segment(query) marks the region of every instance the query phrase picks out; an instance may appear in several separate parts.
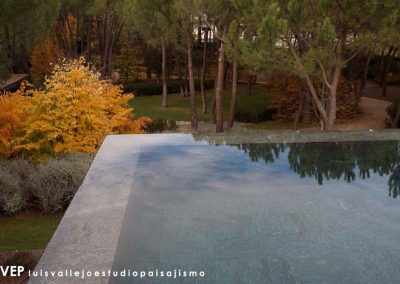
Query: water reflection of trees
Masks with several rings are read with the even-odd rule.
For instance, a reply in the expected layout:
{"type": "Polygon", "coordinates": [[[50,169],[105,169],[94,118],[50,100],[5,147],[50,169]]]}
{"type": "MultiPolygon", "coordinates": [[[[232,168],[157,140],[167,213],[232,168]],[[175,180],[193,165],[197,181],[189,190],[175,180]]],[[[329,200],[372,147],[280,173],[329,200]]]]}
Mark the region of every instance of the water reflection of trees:
{"type": "Polygon", "coordinates": [[[279,158],[280,154],[286,151],[288,152],[288,160],[290,168],[301,177],[314,177],[321,186],[325,180],[335,179],[350,182],[354,181],[358,178],[365,179],[369,178],[373,174],[377,174],[380,176],[389,176],[388,182],[389,192],[389,196],[396,198],[400,193],[400,144],[396,141],[384,141],[380,142],[352,142],[330,143],[306,143],[284,144],[244,144],[235,146],[247,153],[252,161],[264,161],[267,163],[272,163],[279,158]]]}

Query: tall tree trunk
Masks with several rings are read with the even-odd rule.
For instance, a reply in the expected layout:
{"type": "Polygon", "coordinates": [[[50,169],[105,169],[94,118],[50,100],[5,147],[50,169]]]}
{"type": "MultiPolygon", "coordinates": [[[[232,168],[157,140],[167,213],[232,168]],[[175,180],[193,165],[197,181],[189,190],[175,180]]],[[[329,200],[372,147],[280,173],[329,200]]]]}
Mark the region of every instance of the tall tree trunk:
{"type": "MultiPolygon", "coordinates": [[[[302,116],[303,122],[304,123],[310,123],[310,110],[311,106],[309,90],[304,85],[302,89],[302,90],[299,104],[295,117],[293,125],[293,129],[294,131],[298,129],[298,126],[301,118],[302,116]]],[[[295,32],[294,34],[296,39],[298,43],[298,51],[300,56],[304,55],[304,54],[308,49],[307,43],[305,42],[304,37],[300,34],[302,33],[295,32]]]]}
{"type": "Polygon", "coordinates": [[[256,76],[254,75],[250,72],[249,71],[248,84],[248,96],[251,96],[252,94],[252,88],[255,83],[256,79],[256,76]]]}
{"type": "Polygon", "coordinates": [[[79,7],[76,12],[76,21],[75,40],[75,47],[76,54],[80,55],[80,51],[81,51],[79,47],[80,41],[79,43],[80,26],[80,14],[79,7]]]}
{"type": "Polygon", "coordinates": [[[393,48],[391,52],[389,54],[385,63],[386,63],[384,67],[382,82],[382,96],[385,97],[387,96],[387,79],[390,68],[390,67],[397,52],[397,48],[393,48]]]}
{"type": "Polygon", "coordinates": [[[371,50],[368,54],[364,67],[359,88],[357,91],[356,98],[353,110],[353,115],[357,114],[358,112],[359,106],[361,99],[364,94],[365,89],[367,84],[368,79],[368,75],[369,65],[372,57],[372,53],[371,50]]]}
{"type": "Polygon", "coordinates": [[[102,56],[103,65],[102,68],[102,75],[103,77],[109,75],[107,74],[108,70],[108,61],[109,55],[108,57],[109,51],[110,37],[111,29],[108,28],[109,22],[109,16],[108,12],[109,0],[107,0],[106,3],[106,7],[105,18],[103,24],[104,24],[103,29],[104,48],[102,56]]]}
{"type": "MultiPolygon", "coordinates": [[[[382,88],[383,85],[383,82],[385,78],[387,70],[388,70],[388,62],[394,48],[393,46],[390,46],[388,51],[386,55],[384,57],[382,61],[381,67],[380,71],[381,71],[379,84],[382,88]]],[[[383,53],[384,55],[384,52],[383,53]]]]}
{"type": "MultiPolygon", "coordinates": [[[[211,107],[209,112],[210,116],[210,123],[215,124],[216,122],[216,93],[218,78],[218,71],[215,75],[214,80],[214,90],[211,103],[211,107]]],[[[218,68],[218,65],[217,66],[218,68]]]]}
{"type": "Polygon", "coordinates": [[[225,57],[224,62],[225,60],[224,68],[223,85],[223,90],[225,90],[227,86],[229,70],[230,68],[230,64],[227,59],[225,54],[225,57]]]}
{"type": "Polygon", "coordinates": [[[192,54],[193,50],[193,44],[192,39],[190,36],[187,41],[187,47],[188,65],[189,81],[190,97],[191,117],[191,130],[193,131],[197,131],[198,127],[197,116],[196,111],[196,107],[195,86],[194,80],[193,63],[193,58],[192,54]]]}
{"type": "Polygon", "coordinates": [[[385,52],[385,48],[383,48],[380,55],[379,72],[380,73],[376,76],[380,76],[375,78],[375,79],[379,79],[379,84],[381,87],[381,83],[383,71],[384,66],[385,52]]]}
{"type": "Polygon", "coordinates": [[[113,53],[115,46],[115,45],[119,39],[120,36],[123,28],[123,24],[118,22],[118,19],[116,15],[114,15],[114,19],[113,32],[111,39],[110,47],[109,52],[109,60],[108,65],[109,69],[108,71],[111,77],[112,74],[114,62],[113,61],[113,53]]]}
{"type": "Polygon", "coordinates": [[[331,130],[336,120],[337,102],[337,92],[340,81],[341,73],[341,67],[336,67],[334,73],[332,82],[331,87],[329,91],[329,111],[328,115],[329,119],[329,126],[328,130],[331,130]]]}
{"type": "Polygon", "coordinates": [[[318,97],[317,93],[310,77],[308,75],[305,77],[305,81],[307,85],[309,91],[314,102],[314,104],[318,112],[320,121],[321,123],[321,130],[330,130],[329,120],[328,119],[328,115],[321,101],[318,97]]]}
{"type": "Polygon", "coordinates": [[[311,99],[310,94],[308,89],[304,91],[304,106],[303,111],[302,120],[304,124],[310,124],[311,122],[311,99]]]}
{"type": "Polygon", "coordinates": [[[232,69],[232,95],[230,109],[228,125],[228,129],[232,129],[234,123],[235,115],[237,107],[237,93],[238,73],[238,64],[236,59],[233,60],[232,69]]]}
{"type": "Polygon", "coordinates": [[[202,25],[201,16],[199,16],[198,19],[197,35],[197,43],[200,47],[201,44],[202,38],[202,25]]]}
{"type": "MultiPolygon", "coordinates": [[[[218,62],[218,73],[216,91],[215,95],[216,101],[216,112],[215,110],[216,116],[216,132],[219,133],[223,132],[224,128],[223,121],[223,95],[224,79],[225,55],[225,51],[224,42],[222,39],[220,43],[218,62]]],[[[224,38],[225,40],[227,31],[226,32],[226,27],[224,27],[223,36],[223,40],[224,38]]]]}
{"type": "Polygon", "coordinates": [[[181,61],[178,53],[176,60],[177,58],[177,66],[179,79],[180,89],[180,94],[183,98],[185,95],[184,90],[184,86],[183,79],[181,61]]]}
{"type": "Polygon", "coordinates": [[[184,95],[185,97],[188,96],[188,59],[186,53],[185,55],[185,60],[184,65],[185,69],[184,72],[184,95]]]}
{"type": "Polygon", "coordinates": [[[202,63],[202,68],[201,72],[200,85],[202,100],[202,112],[204,115],[207,111],[207,103],[205,90],[205,86],[204,84],[206,71],[207,65],[207,52],[208,34],[208,30],[207,28],[205,29],[204,38],[203,54],[202,63]]]}
{"type": "MultiPolygon", "coordinates": [[[[74,43],[75,41],[73,37],[73,33],[74,34],[72,30],[72,26],[70,22],[70,18],[69,15],[66,15],[66,21],[65,21],[68,31],[68,36],[69,34],[70,38],[67,37],[65,38],[68,43],[68,50],[69,56],[76,58],[77,57],[76,50],[74,47],[74,43]]],[[[105,34],[104,32],[103,35],[105,34]]]]}
{"type": "MultiPolygon", "coordinates": [[[[318,96],[318,95],[311,78],[308,74],[304,78],[305,82],[310,93],[317,111],[321,125],[321,130],[329,130],[330,128],[329,120],[327,112],[324,106],[318,96]]],[[[289,49],[293,57],[298,64],[303,67],[303,65],[300,59],[298,54],[295,49],[293,45],[289,43],[289,49]]]]}
{"type": "Polygon", "coordinates": [[[297,130],[300,120],[301,116],[302,116],[305,103],[305,100],[306,94],[303,92],[302,91],[299,103],[299,106],[296,112],[296,113],[293,125],[293,131],[297,130]]]}
{"type": "MultiPolygon", "coordinates": [[[[336,120],[337,104],[337,91],[339,86],[342,73],[342,66],[339,64],[337,67],[336,65],[333,75],[332,81],[330,85],[328,85],[329,91],[329,103],[328,122],[328,126],[327,130],[332,130],[336,120]]],[[[345,51],[347,36],[347,27],[345,26],[342,31],[339,40],[340,40],[339,45],[339,57],[340,61],[342,61],[345,51]]]]}
{"type": "Polygon", "coordinates": [[[115,44],[118,40],[122,29],[122,25],[119,21],[117,16],[114,12],[110,12],[108,9],[110,0],[106,0],[106,10],[102,20],[100,16],[96,16],[96,24],[97,28],[99,52],[101,56],[101,60],[102,64],[101,73],[103,77],[110,76],[112,75],[113,55],[113,51],[115,44]]]}
{"type": "MultiPolygon", "coordinates": [[[[209,112],[210,116],[210,123],[215,124],[216,122],[216,99],[215,92],[214,92],[211,103],[211,107],[209,112]]],[[[216,91],[216,88],[215,89],[216,91]]]]}
{"type": "Polygon", "coordinates": [[[151,80],[152,79],[151,70],[149,66],[147,66],[146,69],[146,78],[147,80],[151,80]]]}
{"type": "Polygon", "coordinates": [[[152,51],[150,45],[147,43],[145,43],[144,46],[145,52],[144,50],[145,54],[146,74],[146,78],[147,80],[151,80],[152,78],[152,72],[150,63],[150,59],[152,55],[151,56],[152,51]]]}
{"type": "Polygon", "coordinates": [[[199,16],[197,20],[197,45],[200,46],[201,44],[201,33],[202,35],[201,31],[202,27],[201,22],[201,16],[199,16]]]}
{"type": "Polygon", "coordinates": [[[92,36],[93,22],[93,18],[90,16],[86,18],[87,27],[86,42],[86,56],[88,61],[91,62],[92,58],[92,36]]]}
{"type": "Polygon", "coordinates": [[[163,85],[162,102],[162,106],[163,108],[167,108],[168,107],[167,96],[167,66],[166,62],[167,58],[167,51],[165,38],[163,38],[161,39],[162,59],[162,81],[163,85]]]}

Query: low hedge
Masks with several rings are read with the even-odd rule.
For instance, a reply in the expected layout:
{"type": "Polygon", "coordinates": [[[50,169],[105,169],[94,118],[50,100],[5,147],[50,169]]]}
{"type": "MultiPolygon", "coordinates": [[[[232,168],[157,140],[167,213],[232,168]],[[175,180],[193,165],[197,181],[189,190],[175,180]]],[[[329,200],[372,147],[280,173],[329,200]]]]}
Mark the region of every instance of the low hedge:
{"type": "Polygon", "coordinates": [[[21,158],[16,158],[4,160],[0,160],[0,212],[9,215],[16,214],[31,207],[36,208],[46,214],[58,212],[65,210],[82,182],[93,159],[93,154],[79,154],[69,154],[54,158],[50,158],[47,162],[39,164],[32,161],[21,158]]]}
{"type": "Polygon", "coordinates": [[[176,121],[172,120],[167,120],[159,118],[156,118],[151,121],[146,123],[146,125],[145,132],[148,133],[153,134],[151,133],[156,133],[173,132],[177,130],[177,126],[176,121]]]}
{"type": "Polygon", "coordinates": [[[268,121],[273,119],[273,115],[276,114],[276,109],[272,108],[264,107],[264,108],[248,110],[244,109],[238,109],[235,115],[235,119],[237,122],[254,123],[258,123],[268,121]]]}
{"type": "MultiPolygon", "coordinates": [[[[161,95],[163,90],[163,85],[161,81],[145,81],[141,82],[129,83],[123,85],[123,89],[125,93],[132,93],[137,96],[148,96],[161,95]]],[[[168,93],[180,93],[180,82],[177,80],[170,80],[167,85],[168,89],[168,93]]],[[[210,89],[214,88],[214,80],[205,80],[204,84],[206,89],[210,89]]],[[[196,90],[200,90],[200,81],[195,79],[195,86],[196,90]]]]}
{"type": "Polygon", "coordinates": [[[235,121],[249,123],[256,123],[268,121],[273,119],[274,116],[277,112],[277,108],[271,107],[268,101],[262,103],[258,100],[252,100],[252,97],[243,97],[239,99],[237,109],[235,115],[235,121]]]}

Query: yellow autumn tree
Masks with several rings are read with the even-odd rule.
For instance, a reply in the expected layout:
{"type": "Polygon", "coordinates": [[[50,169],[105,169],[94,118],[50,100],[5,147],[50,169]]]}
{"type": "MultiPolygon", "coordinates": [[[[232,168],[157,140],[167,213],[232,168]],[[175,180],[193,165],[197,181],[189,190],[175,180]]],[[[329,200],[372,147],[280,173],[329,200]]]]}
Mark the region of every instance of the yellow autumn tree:
{"type": "Polygon", "coordinates": [[[0,96],[0,155],[7,158],[13,155],[17,151],[18,145],[16,142],[16,138],[23,134],[23,129],[26,122],[28,116],[26,112],[26,108],[29,103],[29,99],[17,93],[15,94],[5,94],[0,96]]]}
{"type": "Polygon", "coordinates": [[[25,111],[31,114],[26,121],[24,135],[18,139],[20,150],[43,153],[78,152],[95,152],[102,142],[105,136],[109,134],[128,133],[143,133],[142,123],[146,118],[139,121],[132,121],[132,109],[128,107],[128,101],[134,96],[130,94],[123,94],[121,87],[113,85],[111,82],[101,79],[99,73],[91,69],[83,57],[75,60],[62,60],[60,64],[55,65],[51,75],[46,78],[43,89],[33,89],[32,86],[24,85],[18,93],[29,98],[30,102],[25,111]]]}

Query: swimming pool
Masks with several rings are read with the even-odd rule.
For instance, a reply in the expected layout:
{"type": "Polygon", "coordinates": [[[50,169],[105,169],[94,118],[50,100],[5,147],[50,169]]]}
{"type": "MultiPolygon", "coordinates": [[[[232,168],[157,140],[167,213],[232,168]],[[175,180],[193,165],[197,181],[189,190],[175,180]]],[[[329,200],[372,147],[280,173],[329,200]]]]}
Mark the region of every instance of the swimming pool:
{"type": "MultiPolygon", "coordinates": [[[[148,283],[170,282],[175,283],[396,283],[400,277],[400,221],[399,193],[400,179],[400,141],[311,142],[303,143],[241,143],[215,144],[204,141],[196,141],[184,134],[167,139],[159,136],[140,142],[131,138],[119,143],[120,151],[108,152],[100,151],[81,190],[66,214],[75,212],[75,221],[80,236],[68,249],[71,254],[73,245],[86,248],[84,252],[76,252],[77,263],[82,263],[89,253],[94,259],[107,258],[107,263],[97,263],[96,269],[110,269],[114,271],[141,271],[157,273],[158,277],[109,277],[109,283],[129,283],[133,281],[148,283]],[[97,183],[90,196],[96,200],[95,193],[108,194],[104,205],[86,216],[82,204],[88,211],[88,203],[99,206],[94,200],[88,201],[89,190],[84,190],[91,183],[97,183]],[[85,241],[101,229],[106,231],[110,233],[101,236],[96,257],[91,244],[85,241]],[[191,277],[159,275],[168,271],[177,274],[190,271],[203,272],[204,276],[191,277]],[[114,185],[110,187],[104,179],[112,173],[114,185]],[[113,194],[119,196],[119,205],[113,209],[113,194]],[[97,215],[100,220],[86,223],[80,218],[93,219],[97,215]],[[102,181],[99,175],[91,176],[95,169],[101,170],[102,181]],[[105,212],[114,212],[114,218],[109,221],[105,212]],[[120,178],[132,181],[125,184],[120,178]],[[81,232],[86,227],[86,234],[81,232]]],[[[55,235],[41,262],[40,268],[50,266],[51,251],[68,240],[58,241],[55,235]]],[[[105,141],[105,147],[118,144],[105,141]]]]}
{"type": "MultiPolygon", "coordinates": [[[[143,271],[171,271],[178,268],[184,271],[204,271],[206,275],[202,281],[210,283],[330,283],[393,283],[400,278],[399,265],[400,208],[397,196],[400,170],[399,141],[363,142],[284,144],[268,144],[144,147],[139,157],[134,186],[130,195],[114,262],[114,270],[134,268],[143,271]]],[[[120,277],[114,283],[122,283],[120,277]]],[[[124,278],[127,283],[132,279],[124,278]]]]}

